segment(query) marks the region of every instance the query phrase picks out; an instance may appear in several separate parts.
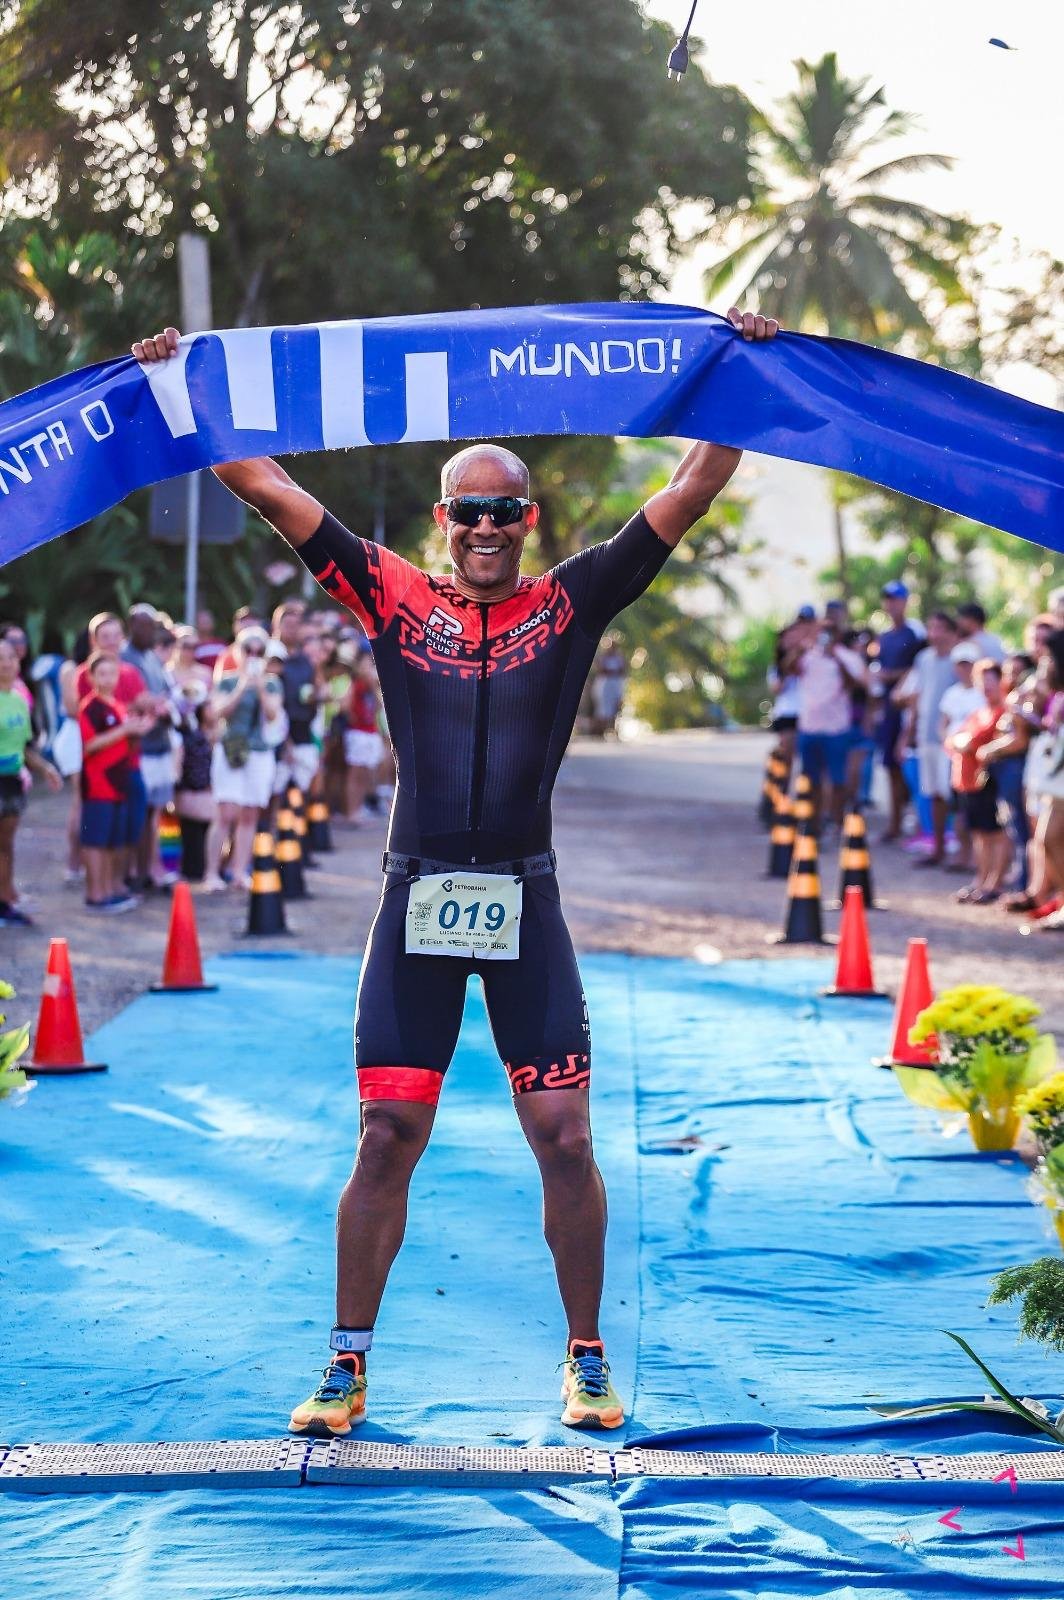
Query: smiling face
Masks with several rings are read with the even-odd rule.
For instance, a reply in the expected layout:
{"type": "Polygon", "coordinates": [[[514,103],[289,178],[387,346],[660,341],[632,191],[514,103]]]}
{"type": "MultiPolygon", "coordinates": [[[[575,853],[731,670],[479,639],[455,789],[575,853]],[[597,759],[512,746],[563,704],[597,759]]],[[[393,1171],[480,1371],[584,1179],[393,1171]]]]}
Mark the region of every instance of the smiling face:
{"type": "MultiPolygon", "coordinates": [[[[434,509],[434,517],[446,536],[456,587],[470,598],[486,601],[509,597],[516,589],[524,541],[538,520],[538,508],[534,503],[524,509],[518,520],[497,529],[486,513],[473,528],[453,519],[444,503],[438,502],[434,509]]],[[[445,498],[470,496],[528,498],[528,471],[513,453],[493,446],[476,446],[464,451],[445,467],[442,486],[445,498]]]]}

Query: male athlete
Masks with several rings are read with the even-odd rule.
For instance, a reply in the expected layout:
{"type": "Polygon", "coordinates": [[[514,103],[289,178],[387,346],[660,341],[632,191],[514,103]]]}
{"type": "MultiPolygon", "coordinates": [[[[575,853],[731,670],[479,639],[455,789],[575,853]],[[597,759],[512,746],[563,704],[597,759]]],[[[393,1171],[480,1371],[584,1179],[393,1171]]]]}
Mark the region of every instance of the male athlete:
{"type": "MultiPolygon", "coordinates": [[[[371,640],[398,765],[382,899],[368,941],[356,1003],[355,1056],[361,1103],[361,1131],[354,1168],[339,1201],[337,1230],[337,1310],[329,1363],[314,1394],[291,1414],[291,1431],[327,1437],[346,1434],[365,1418],[367,1353],[389,1271],[403,1239],[410,1179],[429,1138],[443,1081],[457,1041],[469,975],[480,975],[494,1038],[509,1077],[517,1115],[543,1176],[545,1230],[568,1323],[562,1422],[573,1426],[615,1428],[624,1421],[599,1330],[606,1214],[605,1189],[593,1156],[589,1117],[590,1037],[580,975],[561,908],[551,841],[551,793],[600,639],[614,617],[646,590],[684,534],[702,517],[738,466],[740,450],[700,442],[691,448],[668,483],[614,538],[583,550],[538,578],[519,574],[523,545],[539,519],[525,465],[508,448],[475,443],[447,461],[434,517],[447,539],[452,576],[432,577],[382,546],[354,536],[270,458],[218,466],[220,480],[278,529],[330,597],[352,610],[371,640]]],[[[132,347],[135,358],[149,364],[177,353],[179,332],[169,329],[132,347]]],[[[776,336],[776,321],[732,309],[728,319],[744,339],[762,342],[776,336]]]]}

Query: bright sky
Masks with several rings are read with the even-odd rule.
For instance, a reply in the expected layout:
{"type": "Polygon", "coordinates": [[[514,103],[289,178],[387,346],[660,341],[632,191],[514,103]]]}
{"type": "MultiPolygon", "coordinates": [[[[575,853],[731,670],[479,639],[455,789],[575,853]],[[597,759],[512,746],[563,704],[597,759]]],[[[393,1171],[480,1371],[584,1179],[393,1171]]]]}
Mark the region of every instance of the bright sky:
{"type": "MultiPolygon", "coordinates": [[[[815,0],[762,0],[748,12],[700,0],[693,32],[706,43],[702,63],[714,81],[737,84],[757,106],[765,106],[794,87],[793,59],[814,60],[834,48],[843,73],[884,85],[890,107],[920,115],[923,130],[910,145],[897,144],[897,152],[922,149],[955,156],[955,169],[900,179],[893,191],[942,209],[1001,224],[1026,250],[1045,249],[1064,257],[1064,187],[1059,178],[1059,159],[1064,147],[1064,7],[1059,0],[815,0]],[[1015,47],[1012,53],[988,45],[993,36],[1015,47]]],[[[647,9],[680,31],[690,10],[690,0],[647,0],[647,9]]],[[[668,85],[662,62],[663,92],[683,93],[683,84],[668,85]]]]}

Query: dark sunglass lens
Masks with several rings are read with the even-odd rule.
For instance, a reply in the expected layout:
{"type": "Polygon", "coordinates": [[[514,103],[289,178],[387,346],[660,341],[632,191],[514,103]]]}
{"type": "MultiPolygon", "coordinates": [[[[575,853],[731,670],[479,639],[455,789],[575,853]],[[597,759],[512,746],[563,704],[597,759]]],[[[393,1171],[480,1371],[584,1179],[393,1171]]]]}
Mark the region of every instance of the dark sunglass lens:
{"type": "Polygon", "coordinates": [[[485,503],[481,500],[465,498],[456,500],[451,503],[451,515],[454,520],[464,526],[473,527],[477,525],[484,513],[485,503]]]}
{"type": "Polygon", "coordinates": [[[499,497],[492,503],[489,514],[493,525],[498,528],[512,524],[520,519],[522,508],[521,503],[518,499],[511,497],[499,497]]]}

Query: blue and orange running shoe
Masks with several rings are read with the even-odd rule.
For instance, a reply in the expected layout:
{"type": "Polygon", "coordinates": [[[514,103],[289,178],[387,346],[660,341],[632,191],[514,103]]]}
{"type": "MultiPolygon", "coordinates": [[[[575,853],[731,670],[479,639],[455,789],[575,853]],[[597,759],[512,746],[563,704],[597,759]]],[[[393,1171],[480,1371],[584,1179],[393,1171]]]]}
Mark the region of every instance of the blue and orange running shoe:
{"type": "Polygon", "coordinates": [[[573,1340],[563,1364],[561,1397],[566,1403],[561,1419],[562,1423],[572,1427],[615,1429],[624,1423],[623,1408],[619,1397],[609,1382],[609,1367],[604,1355],[604,1347],[601,1341],[590,1342],[573,1340]]]}
{"type": "Polygon", "coordinates": [[[365,1420],[367,1381],[366,1373],[353,1371],[349,1365],[334,1361],[323,1372],[322,1379],[313,1395],[292,1411],[288,1427],[290,1432],[322,1438],[330,1438],[349,1434],[352,1428],[365,1420]]]}

